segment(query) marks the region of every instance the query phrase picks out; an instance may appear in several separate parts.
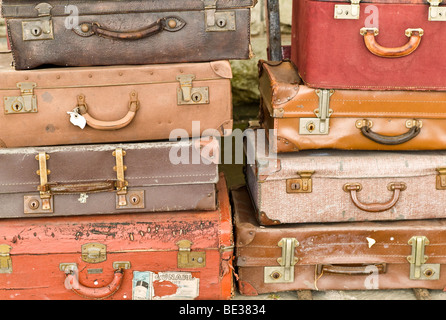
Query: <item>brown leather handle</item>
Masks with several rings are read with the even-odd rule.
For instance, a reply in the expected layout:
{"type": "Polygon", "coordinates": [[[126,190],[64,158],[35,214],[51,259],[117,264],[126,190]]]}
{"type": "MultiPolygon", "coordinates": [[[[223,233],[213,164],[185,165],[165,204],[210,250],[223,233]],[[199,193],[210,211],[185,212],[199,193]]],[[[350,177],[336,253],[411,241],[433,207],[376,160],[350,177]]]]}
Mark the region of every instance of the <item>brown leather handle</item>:
{"type": "Polygon", "coordinates": [[[103,287],[88,287],[82,284],[78,281],[73,273],[68,273],[66,279],[70,286],[72,291],[81,296],[85,298],[94,299],[104,299],[109,297],[116,293],[119,289],[122,283],[124,275],[123,269],[119,269],[114,272],[114,276],[111,282],[103,287]]]}
{"type": "Polygon", "coordinates": [[[403,183],[390,183],[388,186],[388,190],[393,192],[393,197],[388,201],[384,203],[373,203],[365,204],[360,201],[357,196],[358,191],[362,190],[362,185],[358,183],[351,184],[347,184],[343,186],[344,191],[349,192],[352,200],[355,206],[364,211],[371,212],[380,212],[388,210],[394,206],[399,200],[400,192],[406,190],[406,185],[403,183]]]}
{"type": "Polygon", "coordinates": [[[81,183],[73,184],[51,183],[46,184],[44,187],[39,186],[38,191],[45,192],[50,195],[65,194],[92,193],[103,192],[111,192],[116,190],[116,181],[111,180],[109,181],[97,182],[81,183]]]}
{"type": "Polygon", "coordinates": [[[417,136],[421,131],[421,126],[417,125],[412,126],[406,133],[400,135],[394,136],[387,136],[376,133],[372,131],[370,126],[368,125],[369,121],[364,120],[365,125],[360,128],[362,134],[367,138],[377,143],[385,145],[397,145],[402,144],[411,140],[417,136]]]}
{"type": "Polygon", "coordinates": [[[371,267],[376,267],[376,271],[379,273],[386,273],[386,263],[377,263],[375,264],[364,264],[344,265],[322,264],[317,264],[317,274],[320,275],[323,273],[337,274],[350,275],[367,275],[372,273],[371,267]]]}
{"type": "Polygon", "coordinates": [[[78,96],[78,104],[77,109],[81,115],[85,118],[87,125],[92,128],[105,131],[110,130],[117,130],[125,127],[129,125],[134,119],[136,115],[137,110],[139,109],[140,103],[138,99],[138,95],[136,91],[132,91],[130,94],[129,110],[127,114],[122,118],[118,120],[112,121],[106,121],[98,120],[92,117],[88,112],[88,107],[85,101],[85,95],[82,94],[78,96]]]}
{"type": "Polygon", "coordinates": [[[167,17],[156,20],[157,21],[141,29],[133,31],[120,31],[112,30],[102,27],[99,23],[95,22],[91,23],[85,22],[74,28],[73,31],[77,34],[84,37],[88,37],[95,35],[116,40],[139,40],[147,38],[157,34],[164,30],[167,31],[174,32],[183,28],[186,23],[181,19],[177,17],[167,17]]]}
{"type": "Polygon", "coordinates": [[[390,48],[384,47],[377,43],[375,36],[377,36],[379,32],[377,28],[362,28],[359,33],[364,36],[364,41],[367,48],[371,53],[375,55],[380,57],[393,58],[403,57],[408,55],[415,51],[420,44],[421,38],[425,32],[421,29],[406,29],[405,34],[409,37],[409,41],[403,46],[390,48]]]}

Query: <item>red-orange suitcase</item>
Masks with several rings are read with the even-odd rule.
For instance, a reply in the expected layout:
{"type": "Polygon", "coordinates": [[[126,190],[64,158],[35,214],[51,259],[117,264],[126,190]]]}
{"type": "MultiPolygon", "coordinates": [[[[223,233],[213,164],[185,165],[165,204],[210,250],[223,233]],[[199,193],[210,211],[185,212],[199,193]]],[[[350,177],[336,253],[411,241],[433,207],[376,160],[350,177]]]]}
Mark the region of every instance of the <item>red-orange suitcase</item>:
{"type": "Polygon", "coordinates": [[[233,274],[232,270],[233,242],[231,212],[225,179],[222,175],[218,187],[219,209],[215,211],[199,212],[184,212],[173,215],[166,213],[135,214],[77,217],[18,219],[5,220],[0,226],[0,300],[20,300],[125,299],[145,300],[168,299],[227,300],[233,296],[233,274]]]}

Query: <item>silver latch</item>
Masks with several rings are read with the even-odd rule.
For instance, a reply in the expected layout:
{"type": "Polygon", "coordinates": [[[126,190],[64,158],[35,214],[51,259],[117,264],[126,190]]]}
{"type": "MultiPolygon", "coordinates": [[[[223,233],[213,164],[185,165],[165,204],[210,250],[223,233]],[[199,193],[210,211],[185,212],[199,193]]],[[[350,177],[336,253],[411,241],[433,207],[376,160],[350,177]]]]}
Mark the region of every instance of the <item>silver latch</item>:
{"type": "Polygon", "coordinates": [[[425,246],[429,245],[430,243],[427,237],[423,236],[413,236],[407,243],[412,246],[412,250],[411,255],[406,258],[410,264],[410,280],[438,280],[440,276],[440,264],[428,264],[424,263],[428,260],[428,256],[425,255],[425,246]]]}
{"type": "Polygon", "coordinates": [[[16,84],[20,91],[20,96],[14,96],[4,97],[5,106],[4,110],[5,114],[32,113],[38,112],[36,95],[34,95],[34,89],[38,84],[31,82],[21,82],[16,84]]]}
{"type": "Polygon", "coordinates": [[[428,20],[431,21],[446,21],[446,6],[442,7],[439,6],[442,1],[443,0],[426,0],[430,3],[428,20]]]}
{"type": "Polygon", "coordinates": [[[360,0],[350,0],[351,4],[349,5],[335,5],[334,18],[337,19],[359,19],[360,15],[360,0]]]}
{"type": "Polygon", "coordinates": [[[181,105],[209,104],[209,87],[193,87],[193,80],[195,80],[195,75],[180,75],[175,78],[180,82],[180,87],[177,91],[177,104],[181,105]]]}
{"type": "Polygon", "coordinates": [[[51,15],[51,9],[53,8],[50,4],[46,3],[39,3],[35,8],[38,13],[38,19],[32,19],[22,21],[23,37],[23,41],[46,40],[54,40],[53,25],[51,15]]]}
{"type": "Polygon", "coordinates": [[[294,265],[298,262],[298,258],[294,254],[295,248],[299,246],[299,242],[294,238],[283,238],[279,241],[278,246],[282,248],[282,255],[277,260],[280,266],[266,267],[264,269],[264,283],[290,283],[294,282],[294,265]]]}
{"type": "Polygon", "coordinates": [[[204,0],[205,12],[205,16],[206,32],[231,31],[236,30],[236,20],[234,11],[217,11],[216,4],[218,0],[204,0]]]}
{"type": "Polygon", "coordinates": [[[333,111],[330,107],[330,98],[333,94],[335,90],[323,90],[319,89],[315,91],[319,98],[319,105],[318,109],[315,109],[314,112],[317,118],[300,118],[299,134],[304,135],[327,135],[329,132],[329,117],[332,115],[333,111]]]}

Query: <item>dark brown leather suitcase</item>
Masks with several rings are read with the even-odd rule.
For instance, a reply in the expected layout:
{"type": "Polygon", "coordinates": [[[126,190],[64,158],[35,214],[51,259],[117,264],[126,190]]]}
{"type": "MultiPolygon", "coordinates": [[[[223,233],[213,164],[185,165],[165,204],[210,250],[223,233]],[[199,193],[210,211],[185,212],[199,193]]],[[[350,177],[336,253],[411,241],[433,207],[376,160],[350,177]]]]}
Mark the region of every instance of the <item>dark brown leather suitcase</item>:
{"type": "Polygon", "coordinates": [[[227,187],[223,175],[218,184],[218,210],[202,212],[185,211],[176,215],[165,212],[82,217],[77,216],[48,219],[9,219],[0,223],[0,300],[74,300],[85,299],[134,300],[228,300],[234,295],[233,270],[233,227],[227,187]]]}
{"type": "Polygon", "coordinates": [[[0,116],[0,147],[18,147],[81,144],[133,142],[142,141],[167,140],[176,128],[189,137],[205,136],[217,132],[221,135],[230,134],[232,129],[232,111],[231,86],[232,70],[229,62],[225,60],[208,62],[127,66],[76,67],[66,68],[41,68],[33,70],[16,71],[10,66],[12,59],[11,54],[2,54],[0,58],[0,98],[3,102],[3,110],[0,116]]]}
{"type": "Polygon", "coordinates": [[[446,285],[446,274],[443,266],[446,262],[446,220],[442,219],[386,222],[357,222],[314,224],[304,224],[281,226],[262,227],[257,222],[249,193],[244,185],[231,190],[232,205],[234,212],[235,238],[236,247],[235,254],[236,271],[238,276],[238,290],[243,295],[254,295],[295,290],[359,290],[420,288],[429,289],[444,289],[446,285]]]}
{"type": "Polygon", "coordinates": [[[256,0],[164,0],[98,1],[84,0],[73,3],[58,0],[40,3],[28,0],[3,0],[2,14],[7,24],[16,69],[29,69],[44,65],[75,66],[169,63],[223,60],[249,59],[251,55],[250,44],[250,9],[256,4],[256,0]]]}
{"type": "Polygon", "coordinates": [[[113,214],[147,212],[197,210],[216,210],[216,184],[219,180],[218,171],[219,143],[215,140],[203,141],[193,139],[186,141],[125,144],[82,145],[32,148],[12,148],[0,149],[0,202],[2,206],[0,218],[20,218],[102,214],[113,214]]]}

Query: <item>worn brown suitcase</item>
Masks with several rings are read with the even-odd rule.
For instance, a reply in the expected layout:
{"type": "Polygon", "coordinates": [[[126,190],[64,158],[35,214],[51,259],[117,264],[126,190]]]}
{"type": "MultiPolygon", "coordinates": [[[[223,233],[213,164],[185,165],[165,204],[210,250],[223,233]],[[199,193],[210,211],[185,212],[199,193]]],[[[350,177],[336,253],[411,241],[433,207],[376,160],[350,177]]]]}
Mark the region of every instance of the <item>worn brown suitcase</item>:
{"type": "Polygon", "coordinates": [[[50,219],[10,219],[0,224],[0,300],[70,300],[83,299],[140,300],[192,300],[228,300],[234,295],[233,278],[233,228],[228,193],[223,175],[218,184],[218,210],[202,212],[182,212],[177,215],[162,212],[154,213],[77,217],[61,217],[50,219]]]}
{"type": "Polygon", "coordinates": [[[168,140],[173,130],[177,128],[177,135],[195,137],[217,133],[221,135],[230,134],[232,128],[231,67],[228,61],[135,66],[84,67],[74,68],[54,68],[20,71],[10,68],[11,55],[0,55],[0,91],[3,102],[3,113],[0,117],[0,146],[5,147],[16,147],[103,143],[116,143],[133,141],[168,140]]]}
{"type": "Polygon", "coordinates": [[[219,144],[217,140],[202,141],[193,139],[179,142],[163,142],[124,144],[82,145],[32,148],[12,148],[0,149],[0,201],[1,205],[0,218],[14,218],[47,217],[73,215],[111,214],[142,212],[198,210],[216,210],[215,186],[219,179],[218,170],[219,144]]]}
{"type": "Polygon", "coordinates": [[[276,62],[269,62],[261,60],[259,64],[259,87],[261,95],[260,120],[262,125],[271,136],[274,151],[279,153],[313,149],[376,150],[439,150],[446,149],[446,92],[391,91],[331,90],[315,89],[304,85],[294,64],[290,61],[276,62]]]}
{"type": "Polygon", "coordinates": [[[388,151],[307,150],[296,153],[286,153],[276,154],[271,152],[263,129],[245,131],[246,141],[246,179],[255,204],[258,219],[262,225],[271,225],[291,223],[364,221],[393,220],[411,220],[437,218],[446,218],[446,151],[388,151]]]}
{"type": "Polygon", "coordinates": [[[250,9],[256,4],[256,0],[166,0],[96,1],[86,0],[69,3],[59,0],[43,3],[27,0],[4,0],[2,12],[7,24],[16,69],[29,69],[44,65],[77,66],[167,63],[190,62],[203,62],[221,60],[249,59],[251,54],[250,47],[250,9]]]}
{"type": "Polygon", "coordinates": [[[235,237],[236,248],[235,253],[239,292],[243,295],[254,295],[294,290],[355,290],[423,288],[428,289],[444,289],[446,285],[446,275],[443,266],[446,262],[446,220],[442,219],[386,222],[356,222],[317,224],[305,224],[264,227],[260,226],[255,217],[255,211],[246,186],[241,186],[232,190],[231,194],[234,213],[235,237]]]}

